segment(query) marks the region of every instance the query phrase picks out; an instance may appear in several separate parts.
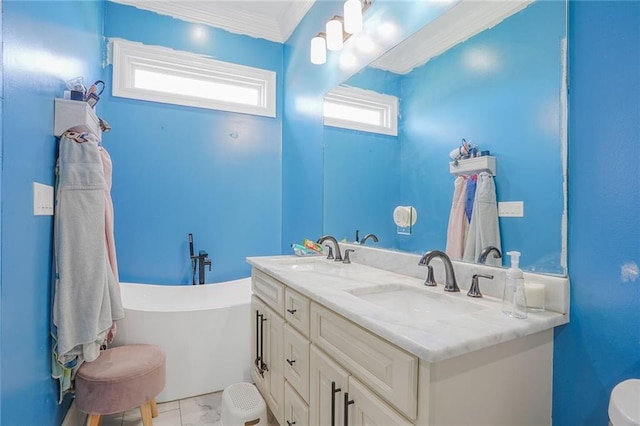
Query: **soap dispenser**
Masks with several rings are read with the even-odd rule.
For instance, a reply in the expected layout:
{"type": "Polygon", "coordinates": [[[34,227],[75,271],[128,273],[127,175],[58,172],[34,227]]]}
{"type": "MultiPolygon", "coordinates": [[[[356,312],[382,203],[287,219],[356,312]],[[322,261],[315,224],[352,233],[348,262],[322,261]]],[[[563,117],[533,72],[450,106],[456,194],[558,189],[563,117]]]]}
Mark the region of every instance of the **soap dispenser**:
{"type": "Polygon", "coordinates": [[[519,267],[519,262],[520,252],[516,251],[511,251],[507,253],[511,258],[511,265],[506,274],[506,278],[503,295],[502,308],[503,313],[510,317],[514,318],[523,319],[527,318],[527,306],[524,283],[524,276],[522,271],[519,267]]]}

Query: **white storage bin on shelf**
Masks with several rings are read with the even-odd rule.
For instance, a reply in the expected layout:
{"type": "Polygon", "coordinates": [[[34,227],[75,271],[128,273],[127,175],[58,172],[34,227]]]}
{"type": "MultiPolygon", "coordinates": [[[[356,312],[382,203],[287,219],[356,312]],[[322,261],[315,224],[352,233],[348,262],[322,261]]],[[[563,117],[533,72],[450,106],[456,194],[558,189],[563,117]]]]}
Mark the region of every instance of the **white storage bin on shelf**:
{"type": "Polygon", "coordinates": [[[490,156],[482,156],[461,160],[459,160],[456,166],[454,162],[450,162],[450,173],[457,175],[470,175],[479,173],[485,171],[490,173],[494,176],[496,176],[496,157],[490,156]]]}
{"type": "Polygon", "coordinates": [[[101,140],[101,130],[98,117],[88,103],[81,101],[55,98],[54,121],[54,136],[60,136],[68,130],[93,133],[101,140]]]}

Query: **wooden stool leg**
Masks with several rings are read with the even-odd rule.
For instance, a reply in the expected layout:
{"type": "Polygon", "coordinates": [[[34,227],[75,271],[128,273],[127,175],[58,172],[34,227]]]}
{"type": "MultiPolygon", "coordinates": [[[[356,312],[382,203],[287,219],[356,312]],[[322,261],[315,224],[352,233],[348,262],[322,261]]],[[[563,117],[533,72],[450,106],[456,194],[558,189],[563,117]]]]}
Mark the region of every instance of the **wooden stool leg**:
{"type": "Polygon", "coordinates": [[[156,398],[152,398],[150,402],[151,406],[151,411],[153,419],[154,418],[158,417],[159,413],[158,414],[158,409],[157,405],[156,398]]]}
{"type": "Polygon", "coordinates": [[[143,426],[152,426],[152,424],[151,401],[147,401],[147,402],[140,406],[140,410],[142,418],[143,426]]]}
{"type": "Polygon", "coordinates": [[[98,426],[101,424],[102,416],[99,414],[90,414],[87,418],[86,426],[98,426]]]}

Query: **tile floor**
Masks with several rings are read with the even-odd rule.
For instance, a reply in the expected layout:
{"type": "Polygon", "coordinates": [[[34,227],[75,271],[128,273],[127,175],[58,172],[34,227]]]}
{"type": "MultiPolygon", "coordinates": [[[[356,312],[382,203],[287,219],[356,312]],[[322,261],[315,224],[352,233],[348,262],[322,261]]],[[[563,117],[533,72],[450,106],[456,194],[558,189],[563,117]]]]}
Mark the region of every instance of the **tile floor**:
{"type": "MultiPolygon", "coordinates": [[[[185,426],[220,425],[220,412],[221,408],[222,392],[217,392],[171,402],[161,403],[158,404],[159,417],[153,419],[153,426],[185,426]]],[[[142,426],[140,410],[137,408],[120,414],[104,416],[102,426],[142,426]]]]}
{"type": "MultiPolygon", "coordinates": [[[[220,419],[222,396],[222,391],[218,392],[207,394],[175,401],[158,404],[158,417],[153,419],[153,426],[210,426],[208,425],[220,426],[220,419]]],[[[102,422],[102,426],[142,426],[141,414],[139,408],[135,408],[124,413],[104,416],[102,422]]],[[[271,426],[279,426],[268,409],[268,424],[271,426]]]]}

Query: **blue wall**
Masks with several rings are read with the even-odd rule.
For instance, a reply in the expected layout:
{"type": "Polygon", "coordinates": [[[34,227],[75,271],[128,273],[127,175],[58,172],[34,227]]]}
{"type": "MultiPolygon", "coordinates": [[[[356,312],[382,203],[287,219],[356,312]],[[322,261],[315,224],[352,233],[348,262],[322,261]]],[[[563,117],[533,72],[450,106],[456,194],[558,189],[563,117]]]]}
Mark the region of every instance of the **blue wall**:
{"type": "MultiPolygon", "coordinates": [[[[381,247],[389,247],[390,242],[396,239],[396,228],[392,220],[393,209],[400,203],[400,142],[398,137],[325,126],[323,138],[324,144],[323,233],[333,235],[340,239],[346,238],[354,242],[356,229],[360,231],[361,238],[368,233],[373,233],[379,238],[381,247]]],[[[345,85],[400,97],[400,80],[397,74],[370,67],[349,78],[345,85]]]]}
{"type": "Polygon", "coordinates": [[[562,81],[562,41],[566,36],[565,3],[557,1],[535,3],[524,10],[437,57],[401,78],[401,111],[401,204],[415,206],[419,217],[412,236],[398,239],[398,247],[407,251],[419,252],[434,248],[444,249],[452,195],[454,177],[449,172],[449,153],[465,138],[483,150],[489,150],[497,159],[496,187],[499,201],[524,201],[525,218],[500,218],[500,225],[503,251],[517,250],[522,252],[520,265],[528,270],[565,274],[561,264],[563,197],[562,143],[560,104],[562,81]]]}
{"type": "Polygon", "coordinates": [[[569,217],[568,264],[571,281],[571,323],[555,330],[553,416],[555,425],[587,425],[606,424],[609,395],[616,383],[629,378],[640,378],[640,280],[625,281],[621,275],[622,266],[631,262],[640,263],[640,194],[638,190],[640,145],[640,2],[588,2],[579,1],[570,3],[569,38],[570,134],[569,141],[569,217]]]}
{"type": "Polygon", "coordinates": [[[193,232],[195,250],[206,250],[213,261],[213,272],[207,272],[207,282],[217,282],[249,276],[251,270],[245,260],[246,256],[279,254],[281,229],[281,137],[283,81],[282,76],[282,44],[235,34],[108,2],[105,7],[105,36],[113,37],[207,55],[215,59],[275,71],[277,75],[277,118],[272,118],[119,98],[110,96],[111,66],[107,68],[109,94],[103,99],[104,115],[114,129],[104,137],[104,144],[112,155],[114,165],[112,194],[115,212],[115,233],[121,281],[145,282],[163,284],[191,284],[191,272],[187,235],[193,232]],[[201,38],[192,36],[194,29],[200,29],[201,38]]]}
{"type": "MultiPolygon", "coordinates": [[[[636,184],[639,179],[640,61],[640,2],[572,2],[570,6],[569,58],[570,62],[569,215],[569,269],[572,283],[571,323],[555,331],[553,414],[555,425],[606,424],[608,395],[617,381],[640,376],[638,282],[624,282],[619,273],[622,265],[640,260],[639,195],[636,184]]],[[[1,313],[0,424],[59,424],[66,408],[57,406],[57,385],[50,377],[49,337],[52,222],[51,217],[32,217],[31,182],[53,183],[55,151],[52,98],[62,95],[63,81],[81,74],[90,79],[101,77],[102,46],[102,4],[97,2],[41,1],[4,1],[3,25],[2,160],[1,313]]],[[[163,112],[151,103],[137,102],[135,112],[128,116],[109,109],[134,108],[125,101],[106,97],[98,105],[98,112],[113,124],[114,132],[105,136],[105,144],[114,157],[117,237],[122,267],[136,269],[124,258],[132,254],[122,247],[126,232],[150,241],[145,247],[136,246],[137,261],[146,262],[146,253],[159,241],[174,251],[162,258],[182,271],[177,279],[188,277],[186,233],[195,232],[197,248],[213,250],[219,243],[245,245],[252,228],[231,237],[205,236],[207,225],[195,230],[192,226],[206,214],[194,213],[182,230],[179,223],[167,231],[158,223],[140,237],[137,228],[152,227],[156,212],[135,203],[135,196],[146,190],[150,201],[164,202],[165,185],[177,183],[184,189],[192,177],[214,178],[189,167],[179,170],[183,178],[166,166],[165,150],[173,149],[160,140],[160,148],[143,141],[146,150],[136,148],[137,139],[119,129],[129,127],[137,137],[135,121],[139,113],[153,135],[165,137],[163,131],[148,115],[154,113],[162,123],[170,109],[192,126],[211,120],[228,130],[211,129],[215,141],[237,129],[241,140],[247,126],[270,127],[263,121],[245,123],[240,114],[228,114],[227,119],[203,117],[201,110],[173,107],[163,112]],[[168,182],[147,164],[160,163],[173,178],[168,182]],[[146,181],[143,173],[124,172],[135,167],[146,168],[158,179],[146,181]],[[126,218],[140,207],[148,214],[136,216],[138,225],[126,218]],[[134,188],[126,195],[121,186],[134,188]],[[144,189],[134,178],[147,183],[144,189]]],[[[349,76],[349,71],[338,71],[330,64],[315,68],[308,64],[308,39],[318,31],[318,24],[338,10],[337,3],[321,2],[315,6],[285,46],[284,59],[286,86],[282,140],[282,224],[277,213],[267,212],[266,226],[273,226],[276,241],[259,241],[271,253],[304,236],[318,236],[322,231],[322,183],[316,183],[322,172],[322,122],[319,110],[324,92],[349,76]]],[[[276,155],[254,138],[247,138],[249,145],[263,154],[265,161],[243,156],[231,146],[198,147],[196,154],[213,159],[229,150],[229,162],[241,160],[262,168],[276,155]]],[[[256,173],[266,182],[263,190],[276,199],[280,196],[280,179],[271,168],[256,173]]],[[[202,191],[218,194],[218,202],[229,209],[239,188],[215,189],[202,185],[202,191]]],[[[142,33],[129,38],[162,45],[164,36],[132,28],[142,33]]],[[[426,17],[403,4],[410,19],[407,32],[415,30],[426,17]]],[[[212,50],[187,43],[185,34],[174,47],[215,55],[212,50]]],[[[186,203],[180,212],[187,212],[200,198],[186,200],[174,191],[175,204],[186,203]]],[[[160,275],[161,261],[145,264],[145,273],[160,275]]],[[[383,1],[373,3],[379,13],[391,11],[393,4],[383,1]]],[[[242,63],[243,52],[228,49],[224,56],[242,63]]],[[[187,30],[191,25],[165,21],[172,31],[187,30]]],[[[171,151],[183,164],[191,164],[187,153],[171,151]]],[[[175,137],[181,128],[175,121],[166,132],[175,137]]],[[[177,222],[184,220],[182,214],[167,207],[177,222]]],[[[109,33],[125,35],[125,29],[108,28],[109,33]]],[[[280,210],[280,200],[266,205],[280,210]]],[[[185,137],[183,144],[196,143],[185,137]]],[[[215,222],[218,216],[205,217],[215,222]]]]}
{"type": "Polygon", "coordinates": [[[101,60],[102,4],[97,2],[52,1],[4,1],[3,28],[3,76],[4,82],[2,144],[2,216],[1,343],[2,352],[1,379],[1,425],[38,425],[59,424],[67,409],[57,405],[58,396],[57,383],[50,377],[51,367],[49,329],[51,309],[52,216],[34,217],[32,205],[32,181],[53,185],[56,143],[53,133],[53,98],[63,96],[64,81],[80,75],[90,78],[101,78],[101,60]]]}

